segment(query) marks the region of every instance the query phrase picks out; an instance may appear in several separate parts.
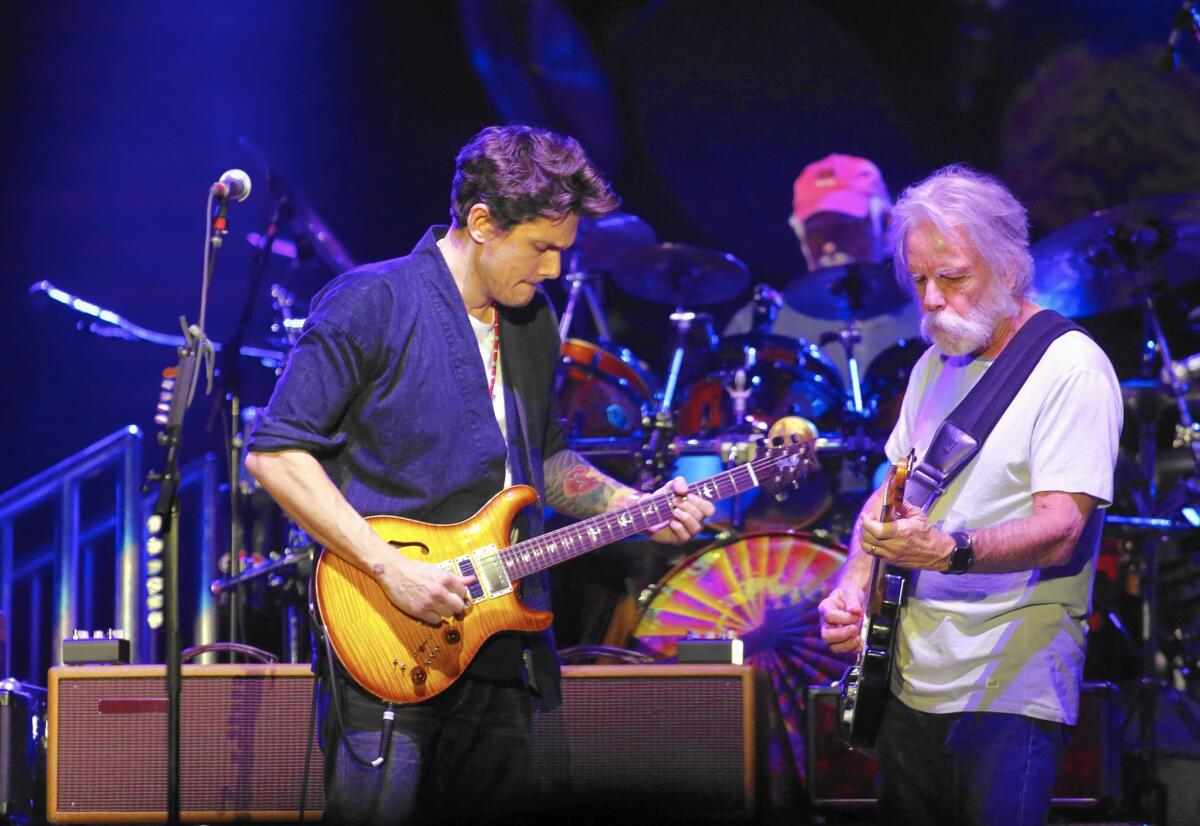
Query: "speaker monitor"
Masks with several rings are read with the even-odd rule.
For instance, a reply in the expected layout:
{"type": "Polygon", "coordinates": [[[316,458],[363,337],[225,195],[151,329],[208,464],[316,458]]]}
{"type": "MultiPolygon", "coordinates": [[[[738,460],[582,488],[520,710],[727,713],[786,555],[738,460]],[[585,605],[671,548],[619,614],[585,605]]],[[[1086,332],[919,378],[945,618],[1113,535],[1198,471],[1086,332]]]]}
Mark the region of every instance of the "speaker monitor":
{"type": "MultiPolygon", "coordinates": [[[[313,695],[313,677],[307,665],[186,665],[182,666],[180,736],[180,808],[183,822],[279,821],[299,819],[313,695]]],[[[115,666],[56,667],[50,670],[47,818],[51,823],[165,823],[167,798],[166,693],[165,665],[115,666]]],[[[318,744],[314,741],[308,768],[304,810],[305,820],[317,820],[324,809],[323,764],[318,744]]]]}
{"type": "MultiPolygon", "coordinates": [[[[1116,687],[1108,683],[1085,683],[1081,694],[1079,720],[1071,735],[1055,784],[1053,802],[1056,807],[1092,807],[1117,801],[1120,796],[1120,703],[1116,687]]],[[[849,747],[838,735],[836,722],[839,688],[835,686],[810,686],[808,690],[807,719],[807,753],[810,799],[813,804],[825,808],[873,806],[876,801],[877,771],[875,758],[849,747]]]]}
{"type": "Polygon", "coordinates": [[[22,818],[27,819],[32,815],[31,803],[34,792],[34,741],[32,725],[35,709],[30,696],[23,691],[20,682],[0,680],[0,822],[19,822],[22,818]]]}
{"type": "Polygon", "coordinates": [[[677,818],[689,815],[747,817],[753,814],[761,778],[758,727],[763,716],[756,706],[756,673],[751,667],[728,665],[600,665],[563,667],[564,705],[550,713],[533,715],[533,772],[543,785],[543,797],[572,812],[592,801],[636,807],[643,815],[651,808],[677,818]]]}

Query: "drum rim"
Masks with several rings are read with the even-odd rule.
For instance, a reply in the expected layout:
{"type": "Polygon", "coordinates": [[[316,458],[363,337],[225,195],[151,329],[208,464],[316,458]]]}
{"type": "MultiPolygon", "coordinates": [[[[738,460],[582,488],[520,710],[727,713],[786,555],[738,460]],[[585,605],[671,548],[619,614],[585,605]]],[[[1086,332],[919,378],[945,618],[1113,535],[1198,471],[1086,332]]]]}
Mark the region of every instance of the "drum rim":
{"type": "Polygon", "coordinates": [[[610,379],[607,383],[614,384],[631,396],[636,396],[640,401],[647,402],[652,400],[657,389],[657,382],[645,361],[636,355],[630,348],[622,346],[615,350],[602,346],[596,342],[572,337],[564,340],[560,346],[557,372],[576,367],[590,374],[606,377],[610,379]],[[631,376],[640,384],[636,388],[628,381],[628,377],[616,376],[601,369],[596,365],[584,363],[575,359],[563,351],[569,346],[576,346],[610,356],[627,369],[631,376]],[[622,352],[627,353],[632,361],[628,361],[620,356],[622,352]]]}

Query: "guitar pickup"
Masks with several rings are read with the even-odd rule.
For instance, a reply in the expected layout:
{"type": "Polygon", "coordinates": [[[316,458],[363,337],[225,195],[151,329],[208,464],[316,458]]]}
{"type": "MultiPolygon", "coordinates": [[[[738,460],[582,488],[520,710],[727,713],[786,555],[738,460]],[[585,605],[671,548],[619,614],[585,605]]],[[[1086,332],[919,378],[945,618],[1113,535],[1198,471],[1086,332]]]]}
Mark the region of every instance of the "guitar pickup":
{"type": "Polygon", "coordinates": [[[463,555],[454,559],[437,563],[438,567],[450,573],[465,577],[470,576],[476,576],[476,581],[468,586],[469,604],[473,604],[481,601],[486,598],[483,587],[471,559],[470,555],[463,555]]]}
{"type": "Polygon", "coordinates": [[[490,599],[513,592],[512,583],[504,567],[499,550],[494,544],[478,549],[474,552],[474,571],[490,599]]]}

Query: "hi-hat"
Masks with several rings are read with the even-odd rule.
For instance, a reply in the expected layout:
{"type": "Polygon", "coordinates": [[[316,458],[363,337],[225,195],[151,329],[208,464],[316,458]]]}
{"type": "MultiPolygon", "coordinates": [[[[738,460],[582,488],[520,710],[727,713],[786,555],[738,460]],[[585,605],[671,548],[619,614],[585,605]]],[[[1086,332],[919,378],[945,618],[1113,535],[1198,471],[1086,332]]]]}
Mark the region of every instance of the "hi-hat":
{"type": "Polygon", "coordinates": [[[1120,309],[1138,303],[1140,295],[1153,284],[1163,282],[1174,288],[1200,277],[1200,195],[1184,195],[1153,198],[1097,211],[1056,231],[1034,245],[1036,302],[1072,318],[1120,309]]]}
{"type": "Polygon", "coordinates": [[[615,212],[601,216],[585,216],[580,219],[576,240],[569,253],[571,270],[577,272],[611,271],[623,256],[636,250],[652,246],[657,242],[656,232],[638,216],[622,212],[615,212]]]}
{"type": "Polygon", "coordinates": [[[750,281],[750,274],[745,264],[731,254],[677,243],[663,243],[630,252],[621,258],[613,272],[613,280],[622,290],[644,300],[676,307],[686,307],[719,303],[734,298],[746,290],[750,281]]]}
{"type": "Polygon", "coordinates": [[[786,302],[798,312],[813,317],[832,320],[863,320],[894,311],[905,305],[911,298],[899,285],[895,278],[892,264],[889,260],[883,262],[846,264],[814,270],[795,277],[786,287],[783,294],[786,302]]]}

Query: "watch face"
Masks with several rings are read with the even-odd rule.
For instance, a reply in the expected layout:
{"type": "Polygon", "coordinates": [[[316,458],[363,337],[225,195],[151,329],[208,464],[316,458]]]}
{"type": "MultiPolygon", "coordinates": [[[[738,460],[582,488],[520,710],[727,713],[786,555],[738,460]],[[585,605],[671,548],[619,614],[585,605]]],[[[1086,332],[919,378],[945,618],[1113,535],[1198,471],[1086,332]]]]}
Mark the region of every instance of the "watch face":
{"type": "Polygon", "coordinates": [[[962,547],[961,546],[956,548],[951,557],[950,570],[955,573],[963,573],[967,571],[973,559],[973,551],[970,546],[962,547]]]}
{"type": "Polygon", "coordinates": [[[965,532],[953,532],[952,536],[956,545],[950,560],[949,573],[963,573],[968,570],[973,560],[974,553],[972,548],[970,535],[965,532]]]}

